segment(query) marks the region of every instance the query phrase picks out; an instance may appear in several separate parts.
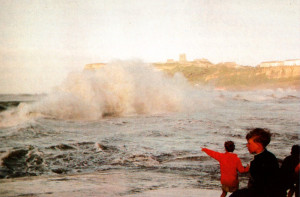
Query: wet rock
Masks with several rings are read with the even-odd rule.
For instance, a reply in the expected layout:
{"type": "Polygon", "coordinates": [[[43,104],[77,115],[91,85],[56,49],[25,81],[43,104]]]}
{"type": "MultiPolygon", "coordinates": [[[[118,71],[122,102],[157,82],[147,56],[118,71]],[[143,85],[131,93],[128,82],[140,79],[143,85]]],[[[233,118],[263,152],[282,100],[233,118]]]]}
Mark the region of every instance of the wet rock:
{"type": "Polygon", "coordinates": [[[59,168],[55,169],[52,169],[52,172],[59,174],[64,174],[68,172],[68,170],[63,168],[59,168]]]}
{"type": "Polygon", "coordinates": [[[100,152],[108,149],[108,147],[103,145],[96,142],[94,146],[96,148],[96,152],[100,152]]]}
{"type": "Polygon", "coordinates": [[[171,154],[167,153],[163,153],[163,154],[156,156],[155,157],[156,160],[161,163],[162,162],[167,161],[173,159],[174,159],[175,156],[171,154]]]}
{"type": "Polygon", "coordinates": [[[27,149],[22,149],[14,150],[10,151],[3,155],[2,156],[0,172],[0,178],[10,178],[26,176],[35,176],[44,172],[45,170],[43,155],[43,153],[36,150],[35,151],[32,146],[27,149]],[[29,150],[27,150],[32,149],[34,150],[29,150]]]}
{"type": "Polygon", "coordinates": [[[11,170],[4,166],[0,166],[0,178],[5,178],[14,172],[11,171],[13,170],[11,170]]]}
{"type": "Polygon", "coordinates": [[[63,144],[59,144],[61,145],[52,146],[49,148],[53,149],[68,150],[75,149],[75,148],[69,145],[63,144]]]}
{"type": "Polygon", "coordinates": [[[2,159],[2,165],[7,167],[9,169],[13,169],[24,168],[26,165],[25,157],[28,152],[28,150],[21,149],[19,150],[15,150],[11,152],[10,152],[5,156],[2,159]]]}
{"type": "Polygon", "coordinates": [[[185,157],[180,157],[175,159],[177,160],[181,160],[194,161],[204,161],[208,159],[208,157],[206,156],[189,156],[185,157]]]}
{"type": "Polygon", "coordinates": [[[0,111],[3,111],[7,109],[7,108],[3,106],[0,104],[0,111]]]}

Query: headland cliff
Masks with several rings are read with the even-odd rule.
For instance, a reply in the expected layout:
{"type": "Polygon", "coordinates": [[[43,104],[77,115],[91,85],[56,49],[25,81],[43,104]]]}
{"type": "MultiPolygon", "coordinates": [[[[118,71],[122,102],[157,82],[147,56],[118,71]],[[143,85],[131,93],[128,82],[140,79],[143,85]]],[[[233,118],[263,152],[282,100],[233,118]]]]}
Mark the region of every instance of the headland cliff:
{"type": "MultiPolygon", "coordinates": [[[[164,72],[171,76],[178,72],[183,74],[191,84],[210,86],[217,89],[238,90],[269,89],[276,89],[278,88],[289,89],[287,88],[300,90],[300,66],[282,66],[260,67],[242,66],[232,62],[214,64],[204,59],[200,61],[186,62],[153,63],[155,68],[164,72]]],[[[93,70],[100,69],[107,64],[104,63],[96,63],[92,64],[87,64],[85,67],[86,70],[93,70]]]]}
{"type": "Polygon", "coordinates": [[[192,84],[205,85],[211,86],[219,89],[240,90],[267,89],[265,88],[272,89],[281,88],[286,89],[288,88],[300,90],[300,66],[284,66],[262,67],[239,66],[234,63],[227,63],[213,64],[209,62],[199,63],[188,63],[190,64],[176,62],[178,63],[158,63],[154,64],[156,68],[165,72],[169,74],[169,75],[173,75],[178,72],[182,73],[192,84]]]}

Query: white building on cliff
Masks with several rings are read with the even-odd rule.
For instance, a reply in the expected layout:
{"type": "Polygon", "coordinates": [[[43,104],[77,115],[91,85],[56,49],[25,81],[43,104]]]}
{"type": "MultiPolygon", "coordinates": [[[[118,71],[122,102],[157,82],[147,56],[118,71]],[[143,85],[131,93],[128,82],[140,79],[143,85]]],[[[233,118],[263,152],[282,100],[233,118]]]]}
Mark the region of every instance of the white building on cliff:
{"type": "Polygon", "coordinates": [[[300,64],[300,59],[293,59],[291,60],[285,60],[284,63],[285,66],[299,66],[300,64]]]}
{"type": "Polygon", "coordinates": [[[270,61],[262,62],[257,66],[262,67],[266,67],[281,66],[300,66],[300,59],[290,59],[292,60],[276,61],[270,61]]]}

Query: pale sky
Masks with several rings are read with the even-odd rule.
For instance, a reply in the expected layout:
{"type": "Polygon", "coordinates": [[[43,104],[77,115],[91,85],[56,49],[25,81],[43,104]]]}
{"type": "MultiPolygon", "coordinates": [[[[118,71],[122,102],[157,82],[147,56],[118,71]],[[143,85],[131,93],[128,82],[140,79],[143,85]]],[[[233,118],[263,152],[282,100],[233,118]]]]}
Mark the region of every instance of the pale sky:
{"type": "Polygon", "coordinates": [[[178,60],[179,53],[185,53],[188,60],[200,58],[205,58],[214,63],[230,61],[234,61],[239,64],[255,66],[263,61],[294,59],[300,59],[300,0],[174,0],[29,0],[0,0],[0,93],[36,93],[47,92],[55,85],[59,85],[69,71],[83,69],[85,64],[97,62],[108,62],[115,59],[127,60],[137,58],[147,62],[164,62],[168,59],[178,60]]]}

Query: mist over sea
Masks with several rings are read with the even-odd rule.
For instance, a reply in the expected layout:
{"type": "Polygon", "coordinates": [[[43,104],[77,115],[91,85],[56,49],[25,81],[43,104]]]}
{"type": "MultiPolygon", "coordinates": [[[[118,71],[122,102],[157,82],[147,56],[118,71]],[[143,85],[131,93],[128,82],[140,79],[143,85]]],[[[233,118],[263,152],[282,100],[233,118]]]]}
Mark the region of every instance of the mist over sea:
{"type": "MultiPolygon", "coordinates": [[[[80,175],[103,173],[112,178],[118,172],[123,175],[115,179],[126,181],[126,186],[122,192],[115,192],[114,196],[127,196],[161,188],[189,188],[220,189],[219,164],[201,151],[201,146],[223,152],[224,141],[231,140],[236,143],[236,151],[245,166],[254,157],[247,152],[245,136],[247,129],[255,127],[269,128],[273,134],[271,144],[267,147],[280,161],[289,155],[292,145],[299,143],[300,119],[300,92],[292,89],[282,89],[246,91],[229,91],[200,86],[191,86],[181,74],[177,74],[173,77],[168,76],[149,65],[139,61],[115,61],[98,70],[71,73],[60,86],[54,88],[52,93],[45,95],[0,95],[0,164],[0,185],[10,180],[18,180],[18,177],[45,177],[79,175],[77,179],[82,179],[80,175]]],[[[0,196],[25,195],[29,193],[12,188],[1,188],[0,196]]],[[[240,187],[247,186],[248,174],[240,175],[240,187]]],[[[43,191],[30,192],[35,195],[44,195],[43,191]]],[[[92,182],[95,177],[83,178],[92,182]]],[[[71,181],[69,177],[59,181],[71,181]]]]}

